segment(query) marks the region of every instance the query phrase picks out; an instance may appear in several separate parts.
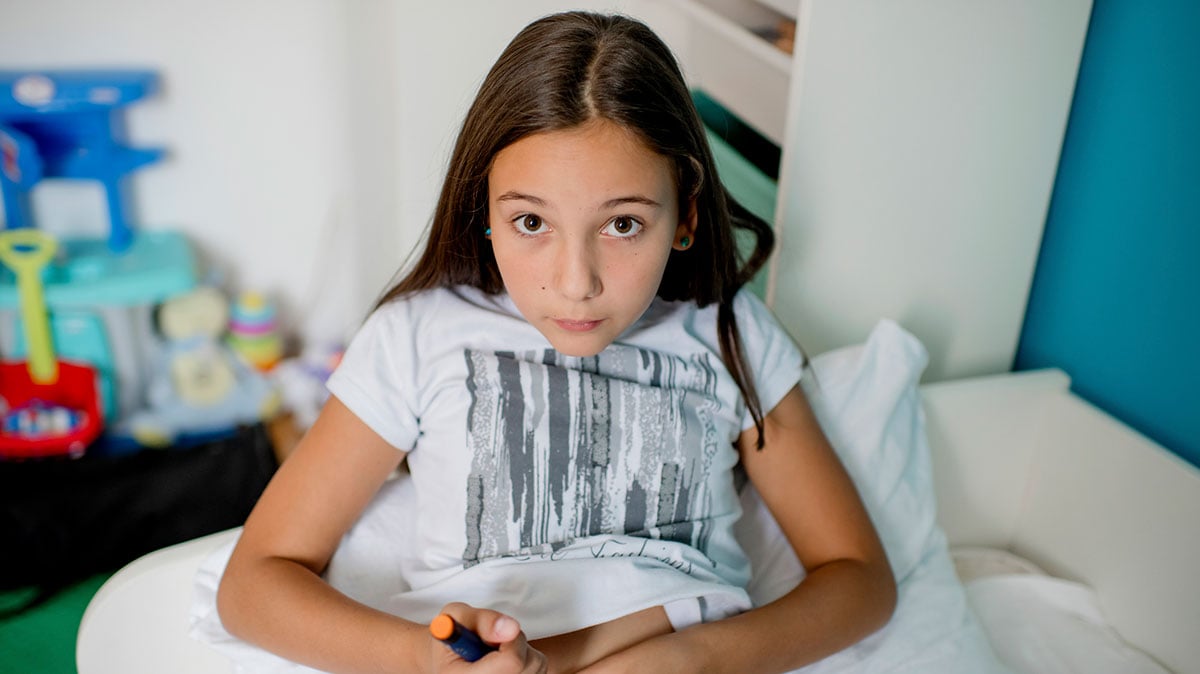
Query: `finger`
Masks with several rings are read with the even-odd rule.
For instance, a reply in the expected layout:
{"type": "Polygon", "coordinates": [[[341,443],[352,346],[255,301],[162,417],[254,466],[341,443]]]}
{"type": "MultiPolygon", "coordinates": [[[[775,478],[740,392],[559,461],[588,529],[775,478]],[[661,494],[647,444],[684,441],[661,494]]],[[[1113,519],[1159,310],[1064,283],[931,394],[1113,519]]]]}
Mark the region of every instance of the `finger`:
{"type": "Polygon", "coordinates": [[[522,633],[519,623],[513,618],[497,611],[476,608],[463,603],[455,602],[443,607],[442,612],[449,615],[462,625],[476,633],[485,641],[494,645],[500,645],[514,640],[522,633]]]}
{"type": "Polygon", "coordinates": [[[483,638],[497,644],[502,644],[517,641],[524,645],[526,639],[522,638],[521,628],[518,622],[513,618],[501,613],[488,611],[481,618],[481,626],[479,632],[483,638]]]}

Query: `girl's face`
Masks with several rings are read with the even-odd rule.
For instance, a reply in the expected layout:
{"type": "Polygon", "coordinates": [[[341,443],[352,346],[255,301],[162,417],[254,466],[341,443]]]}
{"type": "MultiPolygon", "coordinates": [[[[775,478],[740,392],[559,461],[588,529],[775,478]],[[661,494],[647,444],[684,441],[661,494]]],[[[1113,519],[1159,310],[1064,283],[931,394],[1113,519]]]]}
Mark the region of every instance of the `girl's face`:
{"type": "Polygon", "coordinates": [[[572,356],[592,356],[607,347],[645,312],[657,293],[671,249],[681,247],[681,238],[694,236],[695,212],[680,216],[672,162],[647,148],[633,133],[602,119],[567,130],[536,134],[517,141],[496,154],[489,176],[489,236],[506,290],[523,316],[543,334],[558,352],[572,356]]]}

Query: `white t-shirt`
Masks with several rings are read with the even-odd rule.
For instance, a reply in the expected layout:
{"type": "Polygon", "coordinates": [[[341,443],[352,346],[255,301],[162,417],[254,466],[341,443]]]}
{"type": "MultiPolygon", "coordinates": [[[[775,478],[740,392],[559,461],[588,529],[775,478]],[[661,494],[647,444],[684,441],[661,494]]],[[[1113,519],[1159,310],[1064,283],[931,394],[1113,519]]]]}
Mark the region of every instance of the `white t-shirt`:
{"type": "MultiPolygon", "coordinates": [[[[556,352],[542,334],[525,321],[506,294],[489,296],[471,287],[427,290],[386,304],[371,315],[352,342],[328,384],[330,391],[389,444],[406,451],[417,498],[416,512],[394,515],[415,518],[416,539],[410,553],[395,561],[413,589],[388,601],[387,611],[427,623],[447,601],[461,601],[516,616],[531,639],[570,631],[687,597],[708,597],[747,608],[748,563],[731,530],[741,513],[732,470],[739,459],[732,443],[753,423],[737,386],[721,360],[717,331],[717,307],[655,300],[642,318],[602,352],[592,357],[568,357],[556,352]]],[[[764,411],[769,411],[800,379],[804,359],[792,340],[757,298],[743,291],[733,304],[745,351],[764,411]]]]}

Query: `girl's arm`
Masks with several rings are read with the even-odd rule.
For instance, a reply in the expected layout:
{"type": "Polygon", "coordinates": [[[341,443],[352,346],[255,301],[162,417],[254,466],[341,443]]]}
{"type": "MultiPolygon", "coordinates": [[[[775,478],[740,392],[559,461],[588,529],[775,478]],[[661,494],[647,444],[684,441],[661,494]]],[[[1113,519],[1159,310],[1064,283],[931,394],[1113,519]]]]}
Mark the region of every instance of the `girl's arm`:
{"type": "Polygon", "coordinates": [[[800,387],[795,388],[765,417],[765,445],[762,451],[755,450],[756,430],[743,432],[738,446],[745,469],[806,570],[806,578],[790,592],[774,602],[733,617],[653,638],[602,660],[585,672],[641,671],[650,662],[658,674],[676,671],[733,672],[785,672],[804,666],[851,645],[885,625],[896,604],[896,586],[885,552],[852,482],[823,434],[800,387]]]}
{"type": "MultiPolygon", "coordinates": [[[[293,660],[332,672],[423,672],[466,666],[452,657],[444,646],[430,637],[428,627],[371,609],[334,590],[320,576],[343,536],[406,454],[387,444],[335,397],[331,397],[315,423],[277,472],[250,515],[218,589],[217,604],[222,623],[230,633],[293,660]]],[[[518,663],[511,671],[537,671],[538,665],[528,666],[541,655],[527,646],[516,622],[499,614],[458,605],[448,607],[457,619],[476,630],[484,639],[501,644],[500,657],[487,659],[518,663]]],[[[490,666],[468,670],[486,672],[490,666]]]]}

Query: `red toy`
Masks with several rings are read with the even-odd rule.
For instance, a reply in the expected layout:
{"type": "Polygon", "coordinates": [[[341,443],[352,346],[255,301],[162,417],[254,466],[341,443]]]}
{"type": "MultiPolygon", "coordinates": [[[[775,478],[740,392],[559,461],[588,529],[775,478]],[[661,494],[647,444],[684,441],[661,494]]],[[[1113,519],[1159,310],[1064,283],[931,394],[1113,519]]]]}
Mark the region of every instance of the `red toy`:
{"type": "Polygon", "coordinates": [[[16,430],[7,423],[0,433],[0,458],[30,458],[66,454],[74,456],[83,454],[87,446],[96,439],[102,429],[95,372],[91,367],[60,361],[58,365],[58,378],[53,384],[39,384],[33,381],[25,362],[0,363],[0,396],[7,402],[9,417],[18,414],[20,409],[32,407],[39,401],[71,410],[75,416],[67,429],[16,430]]]}
{"type": "Polygon", "coordinates": [[[29,354],[26,362],[0,363],[0,412],[4,415],[0,428],[0,458],[26,458],[66,454],[74,456],[82,455],[86,448],[100,433],[102,424],[96,371],[89,366],[58,361],[55,357],[43,293],[41,271],[54,255],[58,247],[53,237],[34,229],[0,231],[0,261],[15,272],[19,289],[23,327],[29,354]]]}

